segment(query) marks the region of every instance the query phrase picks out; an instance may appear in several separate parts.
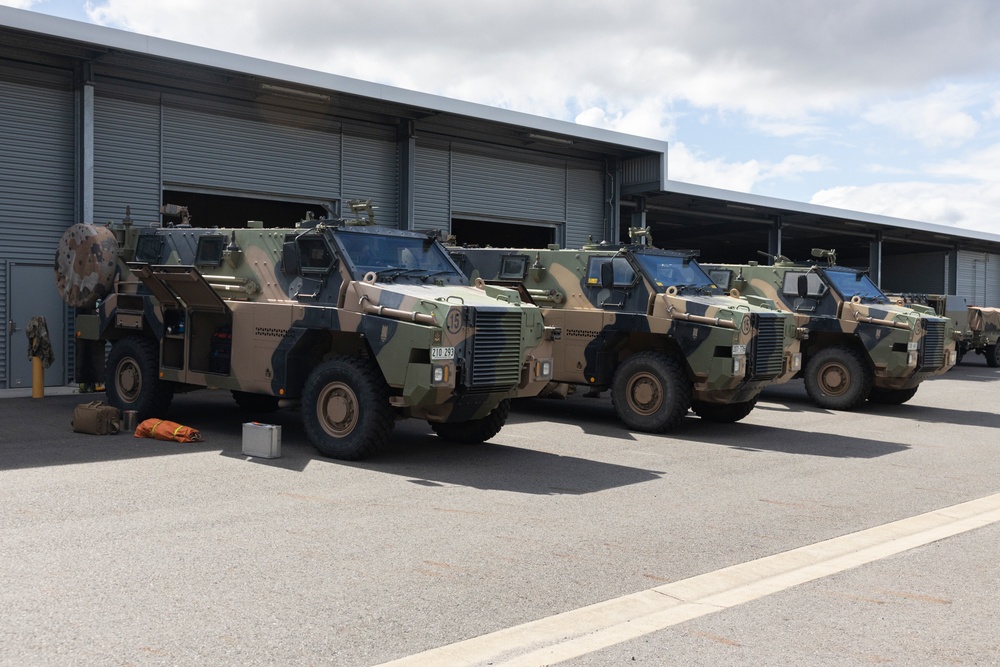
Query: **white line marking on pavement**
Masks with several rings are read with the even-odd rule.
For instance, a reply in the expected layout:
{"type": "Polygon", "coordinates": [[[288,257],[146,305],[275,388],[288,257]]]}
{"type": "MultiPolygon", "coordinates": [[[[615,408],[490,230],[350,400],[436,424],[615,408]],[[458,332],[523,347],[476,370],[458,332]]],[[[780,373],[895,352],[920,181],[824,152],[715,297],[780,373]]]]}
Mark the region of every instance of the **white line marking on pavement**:
{"type": "Polygon", "coordinates": [[[391,661],[378,667],[457,667],[489,664],[510,667],[530,667],[558,663],[806,583],[1000,521],[1000,493],[697,576],[544,618],[391,661]]]}

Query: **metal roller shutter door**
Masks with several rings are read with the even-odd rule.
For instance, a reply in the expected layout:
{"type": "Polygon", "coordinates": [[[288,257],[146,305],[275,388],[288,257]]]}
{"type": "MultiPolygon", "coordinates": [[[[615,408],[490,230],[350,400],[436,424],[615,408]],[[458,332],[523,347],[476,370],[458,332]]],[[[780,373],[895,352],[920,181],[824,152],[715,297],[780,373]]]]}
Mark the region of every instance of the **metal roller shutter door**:
{"type": "Polygon", "coordinates": [[[1000,307],[1000,254],[988,254],[986,262],[986,279],[984,305],[992,307],[1000,307]]]}
{"type": "MultiPolygon", "coordinates": [[[[0,183],[0,321],[7,323],[9,302],[7,270],[9,262],[50,264],[62,233],[74,222],[75,191],[74,166],[74,100],[68,73],[37,76],[53,87],[32,86],[0,80],[0,183]]],[[[3,325],[0,329],[0,386],[7,386],[8,350],[22,348],[8,340],[8,327],[3,325]]],[[[50,331],[54,344],[63,349],[57,340],[58,331],[50,331]]],[[[52,297],[59,300],[51,288],[52,297]]]]}
{"type": "Polygon", "coordinates": [[[450,230],[451,212],[450,201],[451,183],[450,172],[451,156],[449,148],[424,145],[417,143],[414,159],[414,229],[419,231],[442,230],[450,230]]]}
{"type": "Polygon", "coordinates": [[[965,297],[969,305],[984,305],[986,273],[986,253],[959,251],[958,256],[957,287],[956,294],[965,297]]]}
{"type": "Polygon", "coordinates": [[[564,165],[542,164],[453,150],[452,155],[453,177],[452,213],[454,217],[471,216],[484,216],[514,220],[562,223],[566,221],[567,199],[567,171],[564,165]]]}
{"type": "Polygon", "coordinates": [[[604,239],[604,176],[601,171],[569,168],[568,173],[568,194],[565,248],[581,248],[590,238],[597,243],[604,239]]]}
{"type": "Polygon", "coordinates": [[[341,178],[339,126],[323,130],[244,118],[163,104],[163,182],[174,188],[205,188],[228,192],[251,193],[260,197],[306,197],[325,200],[338,199],[341,178]]]}
{"type": "Polygon", "coordinates": [[[133,220],[140,223],[159,221],[159,207],[161,202],[160,153],[160,105],[155,102],[139,102],[98,96],[95,100],[94,177],[94,223],[120,220],[124,217],[126,206],[130,207],[133,220]]]}
{"type": "MultiPolygon", "coordinates": [[[[375,221],[384,225],[398,227],[399,193],[398,181],[399,175],[399,150],[393,134],[387,132],[383,135],[374,136],[349,133],[351,129],[345,126],[343,140],[343,166],[342,199],[371,199],[377,208],[375,221]]],[[[350,214],[345,206],[342,214],[347,218],[350,214]]]]}

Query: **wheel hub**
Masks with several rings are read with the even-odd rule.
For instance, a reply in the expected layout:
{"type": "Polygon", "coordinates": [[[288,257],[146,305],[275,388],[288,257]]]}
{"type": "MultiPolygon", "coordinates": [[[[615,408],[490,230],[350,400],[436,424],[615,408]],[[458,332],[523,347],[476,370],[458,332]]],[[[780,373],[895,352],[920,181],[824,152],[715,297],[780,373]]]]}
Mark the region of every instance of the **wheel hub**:
{"type": "Polygon", "coordinates": [[[317,415],[324,430],[333,437],[344,437],[351,433],[357,424],[358,410],[358,401],[356,396],[347,385],[340,383],[332,383],[323,390],[317,402],[317,415]]]}
{"type": "Polygon", "coordinates": [[[847,391],[850,385],[850,376],[847,370],[842,366],[838,364],[829,364],[820,370],[819,380],[824,392],[831,395],[840,395],[847,391]]]}
{"type": "Polygon", "coordinates": [[[647,415],[656,412],[659,408],[663,400],[662,389],[658,381],[650,374],[645,373],[636,376],[632,381],[628,389],[628,401],[631,408],[637,413],[647,415]]]}

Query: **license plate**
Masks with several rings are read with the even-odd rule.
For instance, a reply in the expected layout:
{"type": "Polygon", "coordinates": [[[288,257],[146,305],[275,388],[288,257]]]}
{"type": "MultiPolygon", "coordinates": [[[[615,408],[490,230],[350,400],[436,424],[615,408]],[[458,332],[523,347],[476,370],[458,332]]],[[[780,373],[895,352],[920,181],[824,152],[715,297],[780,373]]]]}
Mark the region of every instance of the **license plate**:
{"type": "Polygon", "coordinates": [[[732,347],[732,355],[746,355],[746,345],[740,344],[734,344],[732,347]]]}
{"type": "Polygon", "coordinates": [[[431,360],[437,360],[454,359],[455,355],[455,347],[432,347],[430,356],[431,360]]]}

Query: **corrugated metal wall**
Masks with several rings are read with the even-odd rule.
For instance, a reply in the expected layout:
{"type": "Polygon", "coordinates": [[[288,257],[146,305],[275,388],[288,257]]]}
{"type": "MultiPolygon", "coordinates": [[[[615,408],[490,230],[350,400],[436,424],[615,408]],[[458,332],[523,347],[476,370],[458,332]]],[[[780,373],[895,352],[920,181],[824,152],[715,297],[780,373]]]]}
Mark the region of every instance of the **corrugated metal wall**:
{"type": "Polygon", "coordinates": [[[160,152],[160,109],[158,98],[142,101],[101,96],[100,91],[94,101],[94,222],[100,224],[110,221],[119,221],[124,217],[126,206],[130,207],[133,219],[139,222],[157,222],[160,218],[158,211],[161,203],[160,152]]]}
{"type": "Polygon", "coordinates": [[[568,173],[567,218],[565,248],[581,248],[590,238],[597,243],[604,239],[604,189],[605,177],[601,171],[594,169],[569,168],[568,173]]]}
{"type": "Polygon", "coordinates": [[[450,230],[451,157],[450,149],[446,143],[432,144],[417,141],[414,157],[414,229],[419,231],[442,230],[450,230]]]}
{"type": "MultiPolygon", "coordinates": [[[[338,189],[345,201],[352,199],[371,199],[377,208],[375,212],[377,223],[397,227],[399,206],[399,150],[393,132],[389,131],[362,134],[345,125],[343,140],[342,189],[338,189]]],[[[342,214],[349,218],[350,213],[345,207],[342,214]]]]}
{"type": "Polygon", "coordinates": [[[986,253],[966,251],[958,251],[957,283],[956,294],[965,297],[969,305],[988,305],[986,301],[987,283],[986,285],[987,274],[986,267],[987,257],[986,253]]]}
{"type": "Polygon", "coordinates": [[[468,152],[453,146],[452,157],[452,213],[453,217],[484,216],[515,219],[523,221],[564,222],[566,218],[566,169],[564,164],[541,164],[492,155],[468,152]]]}
{"type": "Polygon", "coordinates": [[[468,147],[428,141],[417,143],[415,158],[415,230],[449,229],[452,218],[483,218],[499,222],[507,220],[521,224],[534,222],[557,226],[564,230],[566,247],[579,247],[590,237],[601,241],[604,231],[604,176],[598,165],[560,161],[544,163],[532,161],[530,155],[512,156],[470,151],[468,147]]]}
{"type": "Polygon", "coordinates": [[[231,115],[235,109],[197,109],[174,105],[177,100],[164,100],[162,142],[163,184],[172,189],[190,188],[250,193],[259,198],[278,197],[312,197],[323,201],[340,197],[341,174],[340,170],[341,138],[339,124],[331,123],[325,128],[302,127],[284,123],[288,120],[281,114],[264,115],[262,111],[256,119],[231,115]]]}
{"type": "MultiPolygon", "coordinates": [[[[8,339],[7,326],[9,301],[7,267],[10,261],[51,264],[60,236],[74,221],[75,190],[74,175],[74,101],[69,74],[57,72],[33,72],[31,78],[38,84],[0,80],[0,211],[0,321],[5,325],[0,328],[0,387],[7,386],[8,352],[14,347],[8,339]]],[[[49,296],[60,301],[53,287],[49,296]]]]}

